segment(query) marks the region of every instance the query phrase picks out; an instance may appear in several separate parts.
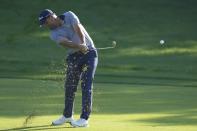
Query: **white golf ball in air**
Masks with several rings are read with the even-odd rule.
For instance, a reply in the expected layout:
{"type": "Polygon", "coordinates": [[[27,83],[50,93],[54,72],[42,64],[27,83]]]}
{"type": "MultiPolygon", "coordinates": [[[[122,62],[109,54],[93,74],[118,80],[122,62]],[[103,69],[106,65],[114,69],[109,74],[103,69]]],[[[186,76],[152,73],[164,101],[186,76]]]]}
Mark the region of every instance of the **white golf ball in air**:
{"type": "Polygon", "coordinates": [[[164,40],[160,40],[160,43],[161,45],[165,43],[165,41],[164,40]]]}
{"type": "Polygon", "coordinates": [[[112,41],[112,46],[116,47],[114,46],[116,46],[116,41],[112,41]]]}

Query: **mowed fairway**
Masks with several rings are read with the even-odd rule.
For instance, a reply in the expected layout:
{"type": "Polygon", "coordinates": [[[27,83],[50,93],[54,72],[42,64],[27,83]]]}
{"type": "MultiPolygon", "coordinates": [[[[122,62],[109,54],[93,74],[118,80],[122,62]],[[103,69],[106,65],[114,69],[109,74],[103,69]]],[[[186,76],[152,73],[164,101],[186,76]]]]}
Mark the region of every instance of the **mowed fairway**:
{"type": "MultiPolygon", "coordinates": [[[[116,84],[95,84],[94,89],[94,99],[93,112],[90,121],[90,127],[86,129],[71,128],[68,124],[61,126],[54,127],[50,126],[52,120],[58,118],[62,111],[64,95],[62,85],[63,87],[63,82],[37,80],[17,79],[0,79],[0,101],[1,105],[0,116],[0,129],[5,131],[18,130],[61,130],[80,130],[103,131],[116,131],[123,130],[146,131],[155,131],[159,130],[164,131],[171,131],[175,130],[182,131],[193,131],[197,130],[196,122],[197,124],[197,102],[196,104],[197,98],[196,96],[197,88],[189,87],[154,85],[116,84]],[[31,116],[26,122],[26,120],[29,115],[31,116]]],[[[80,88],[79,88],[76,99],[75,110],[75,118],[79,117],[81,98],[80,88]]]]}

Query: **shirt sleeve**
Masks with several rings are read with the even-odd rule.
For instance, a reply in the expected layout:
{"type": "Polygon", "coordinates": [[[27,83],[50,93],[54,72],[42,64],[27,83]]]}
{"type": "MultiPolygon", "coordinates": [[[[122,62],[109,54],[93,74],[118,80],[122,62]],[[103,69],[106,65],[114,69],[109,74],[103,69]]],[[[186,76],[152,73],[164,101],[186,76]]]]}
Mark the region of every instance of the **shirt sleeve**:
{"type": "Polygon", "coordinates": [[[58,35],[54,33],[53,32],[50,36],[51,40],[52,40],[58,44],[60,43],[60,42],[63,38],[63,37],[58,35]]]}
{"type": "Polygon", "coordinates": [[[69,16],[72,27],[73,26],[77,24],[80,24],[79,18],[71,11],[67,12],[69,13],[69,16]]]}

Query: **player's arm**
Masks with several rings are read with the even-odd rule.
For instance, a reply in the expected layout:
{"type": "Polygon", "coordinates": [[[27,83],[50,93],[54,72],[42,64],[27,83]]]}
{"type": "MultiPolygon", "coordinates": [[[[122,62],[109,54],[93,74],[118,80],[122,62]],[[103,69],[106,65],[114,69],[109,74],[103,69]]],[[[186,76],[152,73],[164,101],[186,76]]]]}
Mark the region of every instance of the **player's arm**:
{"type": "Polygon", "coordinates": [[[81,24],[77,24],[73,25],[74,32],[75,31],[78,35],[80,39],[80,43],[74,43],[71,41],[65,38],[62,38],[60,42],[60,46],[61,44],[64,48],[65,47],[76,49],[79,49],[81,52],[86,53],[88,49],[88,47],[84,44],[85,40],[85,37],[83,33],[81,28],[81,24]]]}
{"type": "Polygon", "coordinates": [[[73,49],[78,49],[84,53],[86,53],[88,50],[88,48],[84,42],[85,42],[85,35],[83,33],[81,25],[78,18],[74,13],[69,11],[71,24],[75,32],[79,37],[80,38],[80,42],[78,43],[74,43],[65,38],[61,39],[60,43],[59,41],[60,45],[62,45],[64,47],[75,48],[73,49]]]}
{"type": "Polygon", "coordinates": [[[70,12],[69,10],[68,15],[69,13],[70,23],[74,30],[77,35],[79,36],[80,40],[81,43],[78,44],[85,44],[85,36],[82,30],[83,27],[82,26],[78,17],[71,11],[70,12]]]}
{"type": "Polygon", "coordinates": [[[85,40],[85,35],[83,34],[81,26],[82,26],[79,22],[78,24],[74,24],[73,27],[74,30],[78,35],[81,41],[82,42],[78,44],[84,44],[85,40]]]}
{"type": "Polygon", "coordinates": [[[73,43],[73,42],[64,37],[62,37],[60,41],[59,39],[59,44],[64,47],[67,48],[78,49],[82,52],[84,53],[88,50],[87,49],[86,45],[82,44],[73,43]]]}

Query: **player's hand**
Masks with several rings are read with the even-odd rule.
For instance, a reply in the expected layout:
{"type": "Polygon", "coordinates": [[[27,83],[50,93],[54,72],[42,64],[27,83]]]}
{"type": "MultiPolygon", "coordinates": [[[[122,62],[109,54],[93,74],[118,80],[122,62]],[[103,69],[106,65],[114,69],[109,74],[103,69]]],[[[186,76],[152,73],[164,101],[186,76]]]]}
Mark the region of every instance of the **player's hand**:
{"type": "Polygon", "coordinates": [[[84,44],[79,44],[79,49],[82,53],[86,54],[88,51],[88,47],[84,44]]]}

